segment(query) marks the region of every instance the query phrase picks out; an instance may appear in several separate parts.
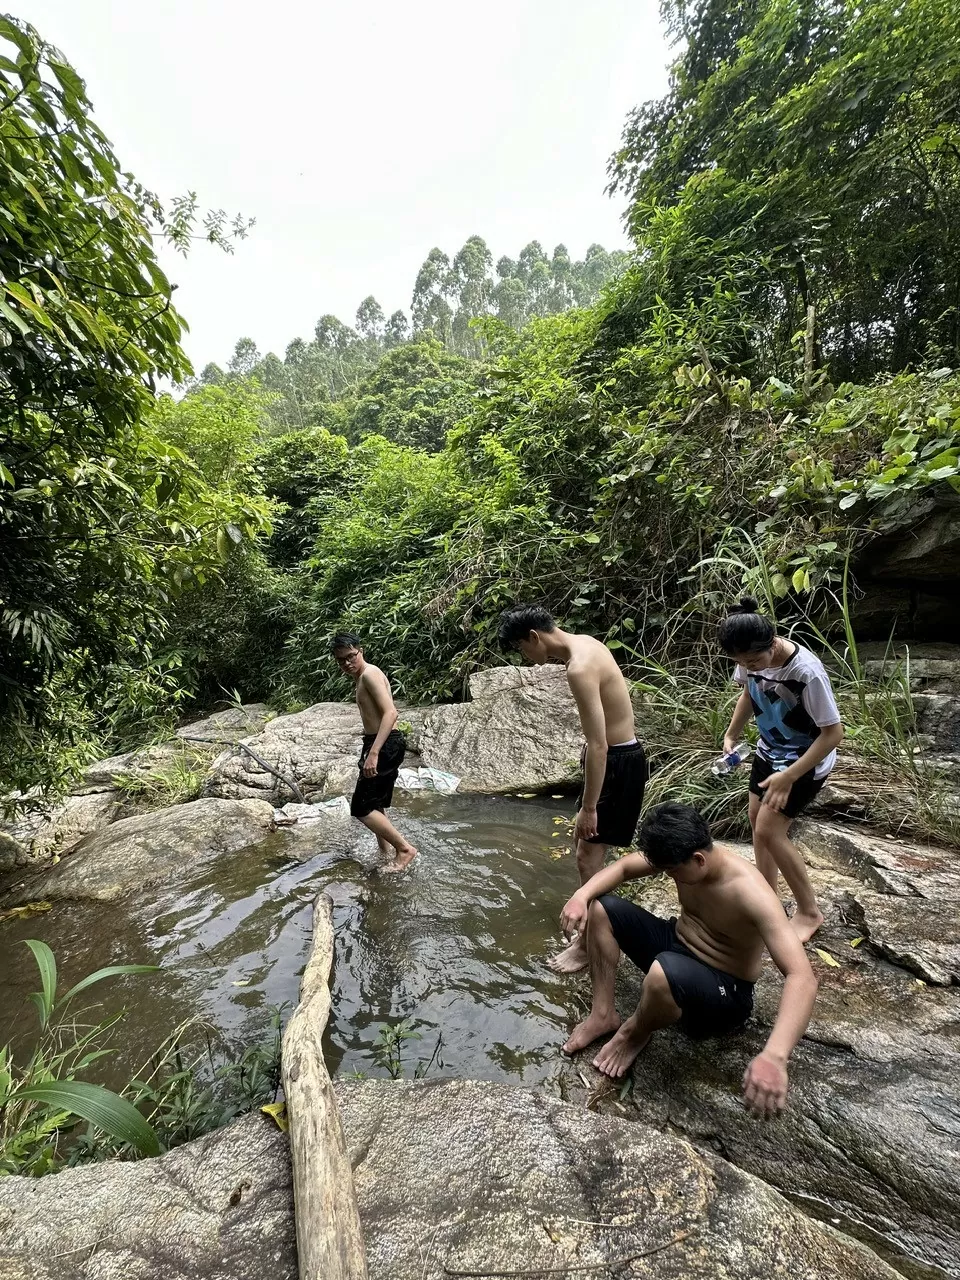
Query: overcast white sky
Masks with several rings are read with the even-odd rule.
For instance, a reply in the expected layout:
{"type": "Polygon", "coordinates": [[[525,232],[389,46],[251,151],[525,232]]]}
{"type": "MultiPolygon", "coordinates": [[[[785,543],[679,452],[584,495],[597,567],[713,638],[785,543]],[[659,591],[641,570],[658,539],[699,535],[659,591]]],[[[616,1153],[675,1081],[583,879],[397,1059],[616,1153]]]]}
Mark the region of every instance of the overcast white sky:
{"type": "Polygon", "coordinates": [[[358,302],[373,292],[385,310],[406,309],[418,267],[434,244],[453,254],[470,234],[483,235],[496,259],[538,238],[549,252],[560,241],[578,258],[592,242],[625,247],[620,203],[604,196],[605,166],[630,107],[664,91],[667,56],[656,0],[487,0],[483,5],[436,1],[256,0],[24,0],[14,9],[63,51],[87,82],[97,121],[115,143],[122,164],[163,197],[196,189],[202,205],[256,217],[257,226],[232,257],[200,243],[186,262],[166,252],[163,264],[178,284],[177,305],[192,327],[185,346],[198,370],[210,359],[225,364],[240,335],[280,354],[294,336],[310,337],[317,317],[330,311],[351,324],[358,302]]]}

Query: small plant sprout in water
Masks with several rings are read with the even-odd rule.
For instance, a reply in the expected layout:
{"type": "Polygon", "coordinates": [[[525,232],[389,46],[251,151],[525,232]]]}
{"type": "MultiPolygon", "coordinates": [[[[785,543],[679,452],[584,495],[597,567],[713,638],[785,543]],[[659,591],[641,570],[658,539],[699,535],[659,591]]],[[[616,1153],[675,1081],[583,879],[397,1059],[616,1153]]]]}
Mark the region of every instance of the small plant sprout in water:
{"type": "MultiPolygon", "coordinates": [[[[409,1041],[421,1040],[422,1036],[412,1019],[405,1018],[393,1025],[384,1024],[380,1026],[377,1037],[372,1048],[372,1053],[376,1064],[394,1079],[404,1078],[404,1071],[402,1058],[404,1044],[409,1041]]],[[[436,1044],[429,1060],[419,1059],[412,1074],[415,1079],[423,1078],[435,1063],[442,1068],[443,1064],[441,1056],[442,1040],[442,1033],[438,1033],[436,1044]]]]}

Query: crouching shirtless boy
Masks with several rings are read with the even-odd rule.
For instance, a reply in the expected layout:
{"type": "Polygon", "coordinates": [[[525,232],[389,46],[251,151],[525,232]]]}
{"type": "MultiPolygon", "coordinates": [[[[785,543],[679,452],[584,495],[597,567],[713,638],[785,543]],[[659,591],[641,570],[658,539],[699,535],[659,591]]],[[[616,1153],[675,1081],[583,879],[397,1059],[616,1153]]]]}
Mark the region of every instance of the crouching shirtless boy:
{"type": "Polygon", "coordinates": [[[739,1030],[752,1013],[754,985],[760,974],[764,946],[785,979],[778,1015],[764,1049],[748,1065],[742,1084],[748,1107],[762,1115],[775,1114],[785,1106],[788,1088],[787,1061],[808,1025],[818,986],[806,954],[774,891],[753,865],[728,848],[713,842],[707,822],[692,806],[666,802],[653,808],[641,823],[638,843],[644,853],[627,855],[595,875],[565,904],[560,923],[567,936],[586,927],[593,997],[590,1015],[576,1027],[563,1049],[571,1055],[611,1032],[615,1033],[592,1062],[599,1071],[616,1079],[626,1074],[655,1031],[673,1024],[698,1040],[739,1030]],[[675,881],[681,908],[680,917],[664,920],[612,893],[623,881],[665,872],[675,881]],[[614,983],[621,950],[645,973],[640,1004],[622,1024],[614,1006],[614,983]]]}

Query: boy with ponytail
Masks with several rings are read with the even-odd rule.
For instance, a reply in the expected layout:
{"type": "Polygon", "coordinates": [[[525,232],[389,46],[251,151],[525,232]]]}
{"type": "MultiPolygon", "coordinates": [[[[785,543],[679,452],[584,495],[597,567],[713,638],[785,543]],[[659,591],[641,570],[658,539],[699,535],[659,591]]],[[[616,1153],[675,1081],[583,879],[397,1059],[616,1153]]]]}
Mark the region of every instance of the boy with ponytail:
{"type": "Polygon", "coordinates": [[[816,933],[823,921],[803,859],[788,835],[793,821],[818,793],[836,762],[836,750],[844,731],[830,681],[821,661],[808,649],[777,634],[773,621],[758,612],[757,600],[745,596],[719,626],[719,644],[736,663],[733,680],[743,688],[724,738],[724,752],[732,753],[749,718],[756,718],[760,738],[750,777],[750,818],[757,868],[775,891],[781,871],[797,902],[792,924],[803,943],[816,933]]]}

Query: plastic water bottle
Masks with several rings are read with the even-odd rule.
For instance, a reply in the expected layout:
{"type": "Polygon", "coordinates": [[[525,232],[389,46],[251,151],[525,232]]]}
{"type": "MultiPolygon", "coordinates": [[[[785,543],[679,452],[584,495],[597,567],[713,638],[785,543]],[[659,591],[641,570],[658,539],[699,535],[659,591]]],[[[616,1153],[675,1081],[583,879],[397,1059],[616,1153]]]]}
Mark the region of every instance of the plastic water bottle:
{"type": "Polygon", "coordinates": [[[751,750],[749,743],[743,742],[735,747],[734,751],[728,754],[721,755],[711,766],[711,773],[715,776],[725,776],[734,770],[749,757],[751,750]]]}

